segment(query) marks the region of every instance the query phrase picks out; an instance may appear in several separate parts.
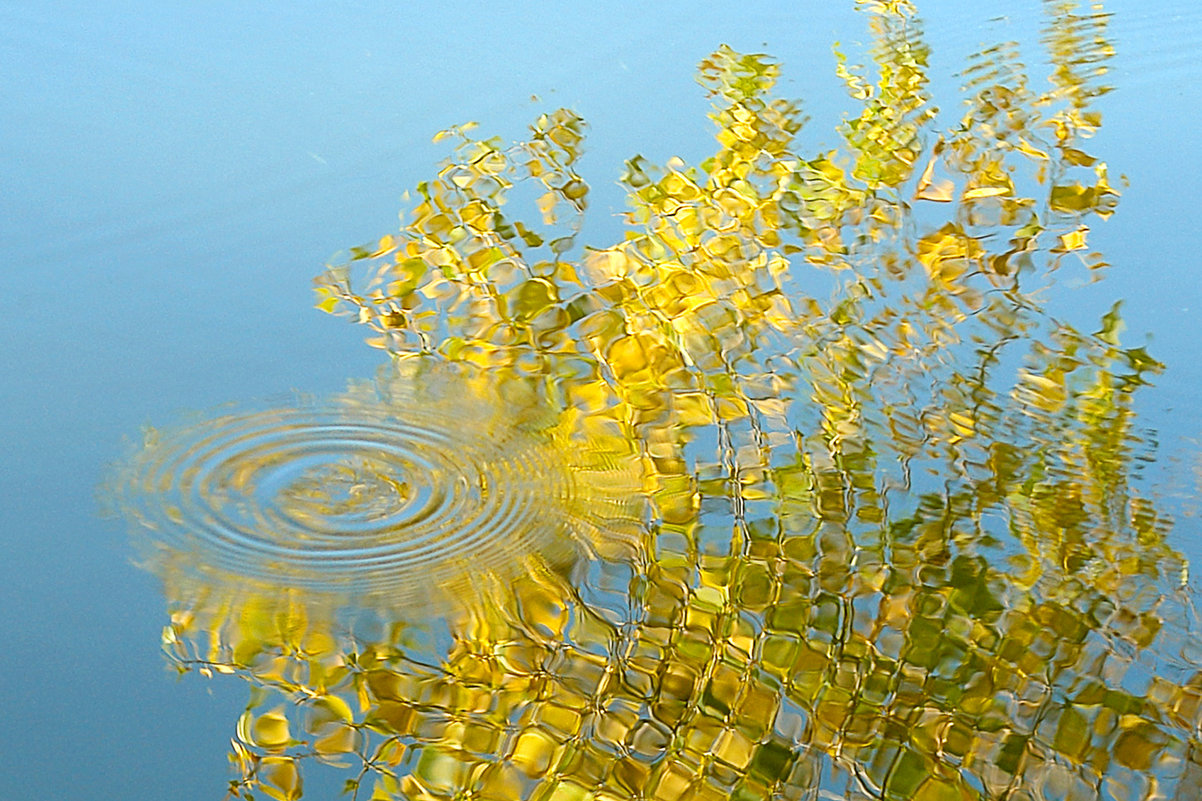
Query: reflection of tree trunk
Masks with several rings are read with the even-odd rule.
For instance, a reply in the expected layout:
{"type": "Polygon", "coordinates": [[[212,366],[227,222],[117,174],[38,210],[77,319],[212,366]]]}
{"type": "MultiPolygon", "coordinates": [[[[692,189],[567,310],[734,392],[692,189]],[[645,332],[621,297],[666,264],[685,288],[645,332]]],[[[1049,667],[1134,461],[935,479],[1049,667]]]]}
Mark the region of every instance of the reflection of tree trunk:
{"type": "Polygon", "coordinates": [[[1202,758],[1197,742],[1192,742],[1186,755],[1185,768],[1178,782],[1173,801],[1195,801],[1202,798],[1202,758]]]}

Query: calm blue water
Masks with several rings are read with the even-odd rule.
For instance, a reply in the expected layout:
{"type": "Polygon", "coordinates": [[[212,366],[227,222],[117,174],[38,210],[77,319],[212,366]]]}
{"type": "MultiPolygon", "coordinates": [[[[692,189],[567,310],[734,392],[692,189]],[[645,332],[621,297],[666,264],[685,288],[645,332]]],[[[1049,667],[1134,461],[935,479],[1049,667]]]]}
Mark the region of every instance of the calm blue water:
{"type": "MultiPolygon", "coordinates": [[[[477,119],[482,130],[512,139],[542,110],[570,105],[591,124],[585,171],[597,189],[588,238],[607,243],[618,229],[600,210],[622,208],[615,182],[623,160],[638,152],[659,163],[675,153],[694,161],[710,148],[706,101],[693,80],[695,63],[720,44],[772,54],[784,63],[783,93],[803,97],[811,122],[802,141],[827,145],[846,101],[833,74],[830,43],[865,37],[851,2],[745,3],[731,16],[685,3],[613,2],[582,10],[568,4],[390,3],[83,3],[7,1],[0,5],[0,242],[4,256],[0,297],[0,616],[0,798],[220,798],[232,725],[246,700],[242,683],[170,678],[159,649],[164,603],[155,579],[132,566],[123,522],[99,518],[94,494],[104,470],[142,426],[185,410],[290,391],[336,393],[350,377],[371,375],[383,358],[354,327],[313,310],[310,280],[339,251],[393,229],[402,191],[427,175],[444,152],[429,137],[446,126],[477,119]]],[[[1111,2],[1115,91],[1101,100],[1106,125],[1091,148],[1130,180],[1117,216],[1094,229],[1091,241],[1114,266],[1107,281],[1059,295],[1051,309],[1072,320],[1093,321],[1121,296],[1131,345],[1146,340],[1168,371],[1142,401],[1144,423],[1158,433],[1165,459],[1148,470],[1182,513],[1197,499],[1202,419],[1195,400],[1202,389],[1202,266],[1194,205],[1202,189],[1197,133],[1202,123],[1202,11],[1192,2],[1111,2]]],[[[952,98],[959,65],[981,42],[1033,36],[1039,3],[1008,3],[1006,19],[964,3],[920,3],[933,51],[933,94],[952,98]]],[[[1177,547],[1202,558],[1202,530],[1196,517],[1180,519],[1177,547]]]]}

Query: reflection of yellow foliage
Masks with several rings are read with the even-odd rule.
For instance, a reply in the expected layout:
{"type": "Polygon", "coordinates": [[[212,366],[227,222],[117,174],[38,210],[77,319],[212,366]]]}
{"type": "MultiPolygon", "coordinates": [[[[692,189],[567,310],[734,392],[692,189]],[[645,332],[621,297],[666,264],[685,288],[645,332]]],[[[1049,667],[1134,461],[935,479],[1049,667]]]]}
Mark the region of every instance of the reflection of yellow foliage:
{"type": "Polygon", "coordinates": [[[575,575],[549,567],[503,581],[431,632],[402,614],[365,623],[274,600],[183,597],[163,644],[181,666],[236,673],[293,701],[293,709],[259,710],[273,694],[257,692],[237,729],[233,793],[296,797],[302,758],[363,765],[348,785],[361,798],[592,799],[762,798],[862,792],[880,799],[1102,798],[1094,788],[1122,780],[1131,799],[1151,799],[1191,749],[1200,708],[1196,665],[1142,682],[1145,660],[1168,660],[1186,617],[1173,590],[1185,563],[1164,541],[1169,525],[1128,481],[1140,445],[1133,431],[1132,392],[1160,367],[1141,350],[1120,347],[1117,307],[1092,337],[1046,318],[1037,297],[1065,253],[1078,253],[1091,270],[1105,264],[1086,247],[1087,219],[1110,215],[1117,199],[1104,165],[1080,147],[1101,122],[1089,101],[1104,91],[1105,15],[1050,1],[1046,37],[1054,69],[1051,91],[1035,93],[1012,45],[986,49],[966,68],[967,108],[954,128],[938,132],[926,87],[927,50],[912,2],[857,0],[873,31],[872,72],[839,57],[838,72],[863,108],[840,127],[846,150],[806,157],[793,148],[802,119],[797,105],[770,95],[780,70],[770,59],[722,48],[700,64],[700,80],[713,101],[718,151],[695,168],[675,158],[660,170],[637,156],[626,164],[629,230],[621,243],[581,252],[576,241],[589,190],[577,169],[584,122],[565,109],[540,117],[523,143],[473,139],[467,125],[441,134],[458,146],[435,178],[420,185],[407,223],[317,279],[318,307],[349,312],[402,364],[466,363],[495,396],[530,400],[547,437],[582,454],[580,468],[599,480],[611,459],[638,458],[654,519],[646,530],[622,504],[595,520],[594,543],[613,542],[606,528],[623,519],[637,547],[603,549],[575,575]],[[1006,348],[1026,342],[1031,352],[1016,369],[1006,348]],[[525,202],[537,225],[504,213],[525,202]],[[834,284],[830,301],[813,286],[834,284]],[[369,264],[365,286],[352,273],[369,264]]]}

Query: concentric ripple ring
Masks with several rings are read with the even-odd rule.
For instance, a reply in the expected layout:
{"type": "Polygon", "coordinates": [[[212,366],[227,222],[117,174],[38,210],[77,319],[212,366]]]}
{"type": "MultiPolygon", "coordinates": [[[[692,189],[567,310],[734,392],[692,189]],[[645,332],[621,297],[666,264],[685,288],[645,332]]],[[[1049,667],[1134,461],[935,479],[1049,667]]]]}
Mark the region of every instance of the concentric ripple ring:
{"type": "Polygon", "coordinates": [[[561,445],[538,432],[500,423],[497,411],[462,403],[364,403],[337,399],[325,402],[295,401],[278,408],[228,410],[192,425],[152,433],[142,448],[120,467],[112,489],[119,509],[138,524],[149,542],[153,570],[192,571],[208,579],[404,600],[417,600],[435,588],[446,588],[468,574],[512,572],[531,555],[552,561],[571,557],[577,546],[571,535],[573,509],[579,509],[578,482],[561,445]]]}

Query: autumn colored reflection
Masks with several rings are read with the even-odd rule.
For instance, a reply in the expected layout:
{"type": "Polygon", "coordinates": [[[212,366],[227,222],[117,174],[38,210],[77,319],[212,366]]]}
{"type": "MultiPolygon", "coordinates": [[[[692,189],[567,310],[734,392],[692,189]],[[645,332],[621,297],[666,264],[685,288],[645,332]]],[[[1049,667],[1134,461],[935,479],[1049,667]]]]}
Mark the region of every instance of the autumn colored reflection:
{"type": "MultiPolygon", "coordinates": [[[[1106,90],[1106,14],[1068,2],[1045,2],[1049,89],[1037,91],[1012,44],[984,50],[967,67],[964,117],[943,129],[926,88],[927,47],[912,3],[860,1],[872,38],[869,66],[835,65],[861,110],[841,123],[842,150],[806,156],[795,149],[800,107],[772,93],[781,68],[769,58],[721,48],[701,64],[698,78],[712,100],[719,149],[699,166],[630,159],[623,178],[631,202],[624,241],[602,248],[577,243],[590,190],[577,169],[586,126],[567,109],[540,116],[522,143],[474,138],[468,126],[445,132],[456,148],[435,177],[419,185],[405,226],[317,278],[318,306],[352,315],[393,358],[401,388],[424,370],[465,369],[502,402],[477,429],[448,402],[448,418],[468,441],[526,441],[518,466],[547,463],[498,498],[523,498],[544,534],[521,567],[462,569],[475,600],[422,618],[407,601],[416,576],[372,594],[371,621],[352,606],[315,605],[288,575],[267,569],[249,594],[165,576],[175,611],[164,642],[179,669],[239,673],[255,688],[233,743],[234,797],[300,798],[306,761],[342,765],[352,798],[603,799],[1131,799],[1192,798],[1200,790],[1194,747],[1202,690],[1184,562],[1167,538],[1172,525],[1131,482],[1137,462],[1150,456],[1133,420],[1132,397],[1161,367],[1144,349],[1123,347],[1118,304],[1090,333],[1044,314],[1042,300],[1061,269],[1101,278],[1107,263],[1089,244],[1090,225],[1115,212],[1119,194],[1084,142],[1102,123],[1091,102],[1106,90]],[[808,294],[820,272],[839,288],[831,297],[808,294]],[[582,547],[553,557],[562,531],[582,547]]],[[[294,519],[303,511],[335,519],[336,471],[327,470],[275,504],[294,519]]],[[[349,471],[364,505],[407,489],[403,469],[363,462],[349,471]]],[[[466,532],[505,557],[486,514],[466,532]]],[[[370,409],[413,406],[377,390],[370,409]]]]}

